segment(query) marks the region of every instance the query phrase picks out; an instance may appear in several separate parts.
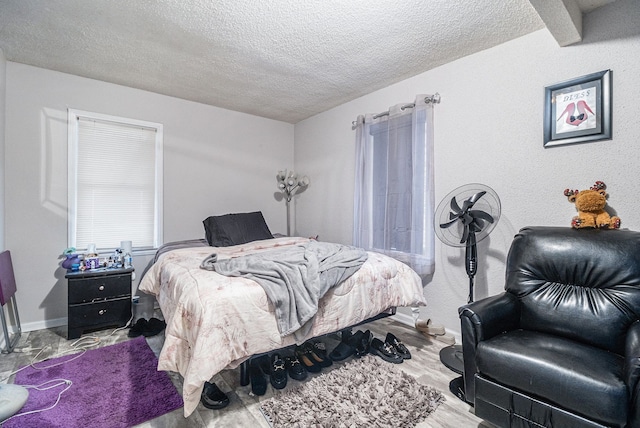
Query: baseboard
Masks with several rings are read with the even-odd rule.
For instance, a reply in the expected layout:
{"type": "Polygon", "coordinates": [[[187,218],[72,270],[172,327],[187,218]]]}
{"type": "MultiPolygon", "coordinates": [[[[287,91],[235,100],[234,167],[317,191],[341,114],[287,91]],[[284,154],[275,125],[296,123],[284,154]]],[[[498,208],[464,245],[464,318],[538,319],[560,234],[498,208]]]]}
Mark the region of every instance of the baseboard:
{"type": "Polygon", "coordinates": [[[48,320],[35,322],[26,323],[22,324],[22,332],[28,332],[37,330],[53,328],[63,326],[68,324],[68,317],[53,319],[48,320]]]}
{"type": "MultiPolygon", "coordinates": [[[[26,323],[21,323],[21,327],[22,333],[45,329],[53,328],[69,324],[66,317],[65,318],[61,318],[43,321],[34,322],[26,323]]],[[[17,327],[10,325],[12,326],[8,326],[8,332],[13,342],[13,337],[17,331],[17,327]]],[[[6,345],[4,334],[0,334],[0,348],[5,349],[6,345]]]]}
{"type": "Polygon", "coordinates": [[[406,325],[413,327],[414,325],[414,321],[412,316],[408,314],[397,311],[395,315],[391,316],[394,320],[406,325]]]}

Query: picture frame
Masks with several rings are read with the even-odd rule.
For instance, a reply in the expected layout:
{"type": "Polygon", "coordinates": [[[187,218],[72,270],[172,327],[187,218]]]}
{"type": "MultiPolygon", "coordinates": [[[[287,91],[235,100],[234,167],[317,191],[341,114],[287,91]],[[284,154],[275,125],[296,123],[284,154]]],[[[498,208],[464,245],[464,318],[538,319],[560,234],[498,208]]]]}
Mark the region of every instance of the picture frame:
{"type": "Polygon", "coordinates": [[[612,117],[611,113],[612,101],[612,70],[605,70],[545,87],[544,104],[544,148],[549,147],[570,144],[607,140],[612,138],[612,117]]]}

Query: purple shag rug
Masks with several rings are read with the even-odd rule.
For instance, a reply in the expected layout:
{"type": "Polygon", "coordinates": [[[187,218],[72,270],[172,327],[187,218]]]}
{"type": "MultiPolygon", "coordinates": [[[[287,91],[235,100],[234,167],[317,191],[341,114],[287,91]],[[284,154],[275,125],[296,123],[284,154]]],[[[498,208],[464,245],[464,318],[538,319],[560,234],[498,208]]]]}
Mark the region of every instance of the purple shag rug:
{"type": "MultiPolygon", "coordinates": [[[[70,388],[62,394],[60,401],[53,409],[38,413],[15,417],[4,424],[2,428],[19,427],[37,427],[41,428],[106,427],[113,428],[130,427],[160,416],[183,406],[183,401],[166,372],[157,371],[158,360],[143,336],[117,344],[89,350],[78,358],[72,359],[79,354],[68,355],[35,364],[36,367],[47,367],[63,361],[69,362],[43,370],[37,370],[30,366],[17,373],[14,383],[20,385],[39,385],[54,379],[66,379],[72,381],[70,388]]],[[[63,385],[46,391],[28,389],[29,397],[25,405],[18,413],[49,407],[54,404],[59,394],[67,385],[63,385]]]]}

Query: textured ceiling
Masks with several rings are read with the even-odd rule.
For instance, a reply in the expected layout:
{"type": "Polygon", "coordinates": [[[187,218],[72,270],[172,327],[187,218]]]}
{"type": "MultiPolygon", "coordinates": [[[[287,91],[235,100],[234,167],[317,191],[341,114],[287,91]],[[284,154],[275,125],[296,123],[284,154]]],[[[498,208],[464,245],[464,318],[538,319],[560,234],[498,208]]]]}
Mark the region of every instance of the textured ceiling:
{"type": "MultiPolygon", "coordinates": [[[[353,99],[456,59],[491,47],[540,29],[546,26],[529,0],[458,0],[454,1],[394,0],[109,0],[0,0],[0,47],[8,60],[137,88],[287,122],[294,123],[353,99]]],[[[574,0],[582,11],[587,11],[614,0],[574,0]]],[[[544,0],[561,5],[563,0],[544,0]]]]}

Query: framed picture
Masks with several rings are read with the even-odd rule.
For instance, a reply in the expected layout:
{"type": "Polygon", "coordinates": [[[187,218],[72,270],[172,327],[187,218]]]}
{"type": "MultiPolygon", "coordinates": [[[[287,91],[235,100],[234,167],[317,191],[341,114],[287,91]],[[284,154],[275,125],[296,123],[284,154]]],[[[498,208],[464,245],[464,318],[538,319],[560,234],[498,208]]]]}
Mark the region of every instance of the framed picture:
{"type": "Polygon", "coordinates": [[[605,70],[553,85],[545,88],[544,135],[544,147],[612,139],[611,108],[611,90],[612,70],[605,70]]]}

